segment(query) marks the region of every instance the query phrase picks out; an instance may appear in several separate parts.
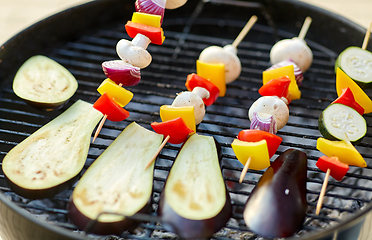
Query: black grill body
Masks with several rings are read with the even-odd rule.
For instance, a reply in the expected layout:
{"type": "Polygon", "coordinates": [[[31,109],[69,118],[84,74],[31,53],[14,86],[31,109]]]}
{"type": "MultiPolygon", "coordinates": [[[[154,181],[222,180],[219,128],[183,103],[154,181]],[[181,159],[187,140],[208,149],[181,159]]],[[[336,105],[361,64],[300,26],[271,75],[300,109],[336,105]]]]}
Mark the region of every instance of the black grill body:
{"type": "MultiPolygon", "coordinates": [[[[134,93],[134,99],[125,107],[131,114],[130,118],[118,123],[107,121],[97,140],[91,145],[85,170],[128,124],[134,121],[149,129],[151,122],[160,121],[159,107],[164,104],[171,104],[177,93],[186,90],[185,83],[187,75],[196,71],[196,60],[203,49],[211,45],[223,46],[232,42],[253,13],[258,16],[259,20],[238,47],[238,55],[242,63],[242,73],[238,80],[228,85],[226,96],[207,108],[207,114],[198,128],[198,133],[213,136],[221,143],[223,156],[222,171],[231,196],[234,210],[233,217],[226,227],[215,235],[215,239],[260,239],[245,226],[242,214],[245,202],[263,172],[250,170],[242,184],[238,184],[238,178],[243,166],[237,161],[230,145],[240,130],[249,128],[250,123],[247,116],[250,105],[259,97],[258,90],[262,84],[262,72],[269,67],[269,51],[276,41],[297,36],[306,16],[311,16],[314,20],[305,39],[313,52],[314,60],[301,87],[302,99],[291,102],[289,123],[277,134],[284,139],[276,154],[279,154],[291,147],[304,151],[308,157],[308,212],[303,229],[296,235],[296,239],[356,239],[366,216],[371,208],[372,180],[371,170],[372,114],[364,115],[368,125],[367,135],[357,148],[365,159],[369,167],[363,169],[352,167],[342,182],[330,181],[321,215],[315,216],[315,207],[324,175],[315,165],[317,158],[323,154],[316,150],[316,139],[321,136],[318,130],[317,121],[321,111],[336,98],[334,62],[340,52],[348,46],[362,46],[365,29],[345,19],[331,13],[297,1],[278,1],[270,0],[257,2],[212,0],[208,1],[190,1],[179,9],[166,11],[163,27],[167,39],[162,46],[150,45],[147,50],[154,56],[151,65],[141,71],[142,77],[140,84],[128,89],[134,93]]],[[[130,39],[123,27],[134,11],[134,1],[100,0],[72,8],[48,18],[28,28],[11,39],[1,47],[0,54],[0,160],[13,147],[79,99],[93,103],[100,96],[96,89],[105,78],[101,68],[102,61],[117,59],[115,44],[122,38],[130,39]],[[27,105],[13,93],[11,86],[15,73],[22,63],[30,57],[41,53],[61,63],[78,79],[79,89],[63,109],[53,112],[41,112],[27,105]]],[[[66,207],[72,188],[52,198],[34,201],[20,197],[11,192],[1,172],[0,179],[0,231],[4,239],[88,239],[85,233],[76,233],[77,228],[68,221],[66,207]]],[[[145,217],[148,221],[140,225],[139,233],[122,233],[122,238],[148,239],[176,238],[172,234],[165,232],[155,217],[160,193],[179,147],[167,144],[159,156],[155,168],[153,203],[153,214],[145,217]]]]}

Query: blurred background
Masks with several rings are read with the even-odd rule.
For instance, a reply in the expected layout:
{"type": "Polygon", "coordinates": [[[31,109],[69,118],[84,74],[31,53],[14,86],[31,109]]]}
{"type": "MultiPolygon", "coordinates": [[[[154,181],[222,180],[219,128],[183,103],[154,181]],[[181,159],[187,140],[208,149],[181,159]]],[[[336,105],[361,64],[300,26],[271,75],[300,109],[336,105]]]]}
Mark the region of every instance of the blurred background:
{"type": "MultiPolygon", "coordinates": [[[[0,45],[6,41],[21,30],[42,19],[67,8],[84,3],[89,2],[88,0],[9,0],[0,0],[0,45]]],[[[367,28],[372,20],[372,16],[371,12],[372,6],[372,0],[300,0],[310,4],[315,5],[345,17],[366,28],[367,28]]]]}

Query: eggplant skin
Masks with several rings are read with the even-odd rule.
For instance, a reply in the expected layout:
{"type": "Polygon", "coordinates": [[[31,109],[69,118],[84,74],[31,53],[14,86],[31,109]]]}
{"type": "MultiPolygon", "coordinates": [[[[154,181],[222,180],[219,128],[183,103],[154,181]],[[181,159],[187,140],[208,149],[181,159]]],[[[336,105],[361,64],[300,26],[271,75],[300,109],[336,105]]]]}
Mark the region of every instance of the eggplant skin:
{"type": "Polygon", "coordinates": [[[226,188],[226,202],[219,214],[212,218],[201,220],[192,220],[184,218],[175,213],[169,205],[166,200],[163,192],[161,195],[158,212],[159,216],[161,216],[163,228],[167,231],[175,233],[182,238],[186,239],[209,238],[213,236],[217,232],[223,228],[232,215],[232,206],[230,196],[228,191],[226,188]]]}
{"type": "Polygon", "coordinates": [[[294,149],[288,149],[277,158],[265,172],[251,194],[247,201],[244,213],[244,218],[245,222],[251,231],[264,237],[273,238],[283,238],[291,236],[296,232],[301,229],[306,216],[307,206],[307,202],[306,195],[307,191],[306,187],[307,181],[307,157],[304,152],[294,149]]]}
{"type": "MultiPolygon", "coordinates": [[[[230,197],[229,192],[225,185],[226,199],[225,204],[221,210],[217,215],[213,217],[208,219],[198,220],[194,220],[185,218],[179,215],[174,211],[166,200],[164,188],[162,192],[160,198],[158,210],[158,214],[161,218],[161,222],[163,227],[166,231],[172,232],[176,234],[182,238],[187,239],[209,238],[224,227],[232,215],[232,206],[230,197]]],[[[221,147],[217,140],[213,138],[216,146],[219,163],[221,163],[222,155],[221,147]]]]}
{"type": "MultiPolygon", "coordinates": [[[[80,230],[86,230],[90,233],[101,235],[110,235],[112,234],[120,236],[125,230],[131,232],[141,223],[140,221],[128,218],[124,218],[122,221],[112,222],[102,222],[98,221],[93,224],[90,229],[85,229],[88,225],[93,219],[88,218],[82,213],[79,210],[74,203],[72,197],[71,197],[67,207],[68,212],[68,216],[72,223],[76,225],[80,230]]],[[[151,204],[151,200],[137,213],[142,213],[147,214],[151,213],[152,209],[151,204]]]]}
{"type": "Polygon", "coordinates": [[[20,186],[14,183],[9,179],[8,178],[4,172],[4,175],[7,182],[7,183],[12,191],[17,194],[25,198],[33,199],[37,199],[50,198],[54,196],[59,193],[71,188],[74,184],[78,180],[80,176],[81,171],[79,174],[65,182],[53,187],[49,188],[34,190],[36,189],[31,189],[23,188],[20,186]]]}
{"type": "Polygon", "coordinates": [[[71,99],[68,99],[64,101],[56,103],[52,103],[40,102],[33,101],[25,99],[23,100],[29,105],[41,111],[46,111],[46,112],[58,110],[65,106],[69,101],[71,99]]]}

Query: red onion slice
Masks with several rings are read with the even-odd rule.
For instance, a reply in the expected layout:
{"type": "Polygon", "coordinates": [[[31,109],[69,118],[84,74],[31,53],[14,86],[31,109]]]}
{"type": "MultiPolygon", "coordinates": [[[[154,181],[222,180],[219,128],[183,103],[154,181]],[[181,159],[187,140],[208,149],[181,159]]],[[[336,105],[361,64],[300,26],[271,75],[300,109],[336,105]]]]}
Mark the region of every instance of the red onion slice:
{"type": "Polygon", "coordinates": [[[102,68],[106,76],[113,81],[118,84],[120,84],[120,83],[124,86],[133,86],[138,84],[141,78],[140,72],[140,68],[134,66],[124,62],[125,61],[119,60],[113,60],[111,61],[106,61],[102,63],[102,68]]]}
{"type": "Polygon", "coordinates": [[[254,112],[253,115],[253,117],[251,121],[250,129],[256,129],[266,131],[273,134],[276,134],[277,130],[276,123],[273,116],[271,114],[265,113],[260,113],[254,112]]]}
{"type": "Polygon", "coordinates": [[[164,16],[165,7],[166,3],[166,0],[136,0],[135,4],[135,8],[137,12],[141,12],[151,14],[160,15],[161,17],[161,23],[162,23],[164,16]]]}
{"type": "Polygon", "coordinates": [[[286,66],[293,65],[294,67],[294,72],[296,81],[298,86],[301,86],[303,78],[303,73],[299,67],[297,65],[292,59],[286,59],[288,60],[284,60],[278,63],[273,65],[269,68],[266,70],[270,70],[286,66]]]}

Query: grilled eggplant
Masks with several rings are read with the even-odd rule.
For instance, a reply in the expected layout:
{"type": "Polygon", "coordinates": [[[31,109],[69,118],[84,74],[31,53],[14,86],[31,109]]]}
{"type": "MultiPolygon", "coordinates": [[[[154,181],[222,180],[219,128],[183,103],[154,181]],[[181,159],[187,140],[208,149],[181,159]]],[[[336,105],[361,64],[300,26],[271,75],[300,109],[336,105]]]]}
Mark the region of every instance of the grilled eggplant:
{"type": "Polygon", "coordinates": [[[226,222],[230,219],[232,212],[232,208],[228,191],[226,188],[219,164],[221,157],[221,151],[218,143],[211,137],[194,134],[183,145],[174,163],[170,172],[160,199],[158,212],[165,230],[176,233],[182,238],[208,238],[225,226],[226,222]]]}
{"type": "Polygon", "coordinates": [[[129,217],[137,213],[151,211],[150,201],[152,192],[153,176],[154,163],[146,170],[146,165],[162,143],[163,135],[150,131],[133,122],[126,128],[96,160],[88,169],[81,178],[73,192],[68,207],[68,215],[71,221],[83,231],[91,221],[96,220],[92,228],[87,230],[93,233],[101,235],[113,234],[120,235],[123,231],[135,229],[139,222],[129,217]]]}
{"type": "Polygon", "coordinates": [[[70,186],[78,176],[84,165],[86,160],[89,148],[92,131],[102,117],[102,113],[94,109],[90,103],[79,100],[63,113],[28,137],[11,150],[3,159],[2,168],[9,185],[14,192],[24,197],[34,199],[50,197],[62,191],[70,186]]]}
{"type": "Polygon", "coordinates": [[[16,95],[24,100],[29,104],[34,107],[41,110],[48,111],[59,109],[71,98],[78,88],[78,83],[74,76],[64,67],[50,58],[41,55],[37,55],[30,58],[21,66],[17,72],[13,82],[13,90],[16,95]]]}
{"type": "Polygon", "coordinates": [[[307,168],[307,157],[305,153],[301,151],[293,149],[288,149],[277,158],[265,172],[251,194],[247,201],[244,212],[244,220],[248,227],[254,232],[264,237],[275,238],[284,238],[292,235],[301,228],[306,216],[307,203],[306,196],[307,168]]]}

